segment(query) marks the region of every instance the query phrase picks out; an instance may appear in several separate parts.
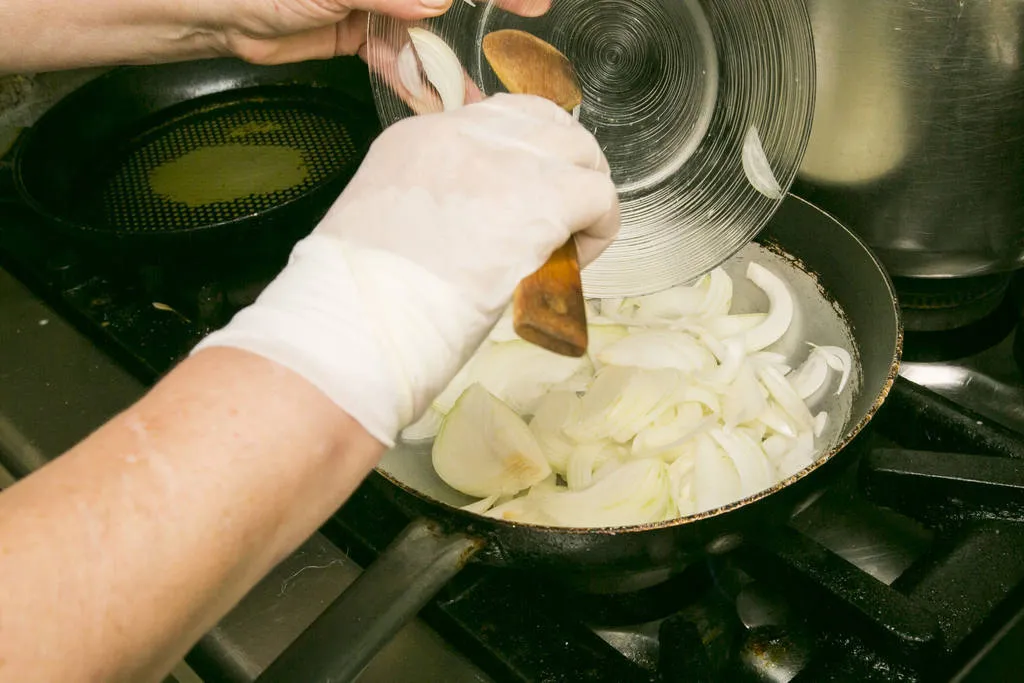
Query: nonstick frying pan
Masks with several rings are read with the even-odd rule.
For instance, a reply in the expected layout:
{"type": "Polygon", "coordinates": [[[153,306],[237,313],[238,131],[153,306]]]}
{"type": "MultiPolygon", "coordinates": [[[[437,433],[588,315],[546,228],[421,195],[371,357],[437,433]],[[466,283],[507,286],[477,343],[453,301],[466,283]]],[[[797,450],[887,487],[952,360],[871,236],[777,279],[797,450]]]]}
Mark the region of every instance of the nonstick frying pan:
{"type": "Polygon", "coordinates": [[[55,105],[18,140],[10,164],[18,198],[45,219],[43,226],[103,252],[147,260],[199,256],[204,247],[215,258],[228,255],[220,246],[241,246],[256,232],[278,231],[283,239],[298,239],[321,217],[355,171],[379,129],[365,66],[356,57],[269,67],[228,59],[114,69],[76,90],[55,105]]]}
{"type": "Polygon", "coordinates": [[[505,522],[458,509],[469,500],[443,485],[433,471],[429,454],[400,446],[387,453],[369,483],[383,487],[403,509],[417,518],[363,575],[325,611],[259,679],[261,683],[291,681],[310,683],[346,681],[358,675],[381,645],[469,561],[536,571],[583,588],[601,591],[613,586],[636,589],[665,578],[703,556],[731,551],[750,538],[763,538],[811,500],[857,449],[855,438],[885,399],[897,374],[902,342],[902,330],[892,284],[872,252],[842,224],[804,200],[790,195],[761,235],[727,265],[736,284],[733,307],[756,303],[753,291],[741,290],[740,264],[752,255],[787,280],[801,312],[782,351],[795,351],[805,340],[854,347],[856,391],[851,399],[826,406],[832,418],[833,431],[822,436],[820,457],[813,465],[768,490],[715,511],[646,526],[583,529],[557,528],[505,522]]]}

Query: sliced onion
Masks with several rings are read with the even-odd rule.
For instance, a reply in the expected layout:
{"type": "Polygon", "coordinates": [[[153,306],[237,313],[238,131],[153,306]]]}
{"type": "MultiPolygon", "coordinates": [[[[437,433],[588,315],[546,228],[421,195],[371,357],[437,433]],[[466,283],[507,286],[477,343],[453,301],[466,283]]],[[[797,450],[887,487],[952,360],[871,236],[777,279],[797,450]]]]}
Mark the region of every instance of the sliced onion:
{"type": "Polygon", "coordinates": [[[612,457],[603,462],[602,464],[597,467],[592,476],[592,481],[595,483],[605,478],[620,468],[625,462],[619,457],[612,457]]]}
{"type": "Polygon", "coordinates": [[[734,381],[726,390],[722,396],[722,416],[725,427],[730,428],[758,418],[767,408],[767,402],[758,383],[754,370],[749,362],[745,362],[741,366],[734,381]]]}
{"type": "Polygon", "coordinates": [[[813,419],[806,405],[793,389],[785,377],[771,366],[760,367],[758,374],[759,378],[773,398],[787,415],[793,419],[799,430],[812,429],[813,419]]]}
{"type": "Polygon", "coordinates": [[[705,387],[699,385],[685,384],[678,394],[680,402],[695,402],[703,405],[709,413],[716,414],[722,412],[721,402],[718,395],[705,387]]]}
{"type": "Polygon", "coordinates": [[[667,420],[659,420],[659,424],[648,426],[637,434],[632,443],[631,452],[634,457],[655,456],[676,447],[687,437],[692,436],[705,419],[701,406],[696,403],[684,403],[672,408],[669,412],[671,419],[667,420]]]}
{"type": "Polygon", "coordinates": [[[476,514],[483,514],[492,508],[500,497],[499,495],[495,494],[461,507],[462,510],[476,514]]]}
{"type": "Polygon", "coordinates": [[[773,365],[783,375],[787,374],[791,370],[787,365],[787,359],[785,355],[779,353],[767,351],[760,351],[749,355],[751,360],[758,364],[762,364],[773,365]]]}
{"type": "Polygon", "coordinates": [[[596,325],[590,324],[588,327],[588,346],[587,351],[589,356],[595,364],[599,364],[599,356],[604,349],[627,336],[629,332],[625,326],[619,324],[601,325],[596,325]]]}
{"type": "Polygon", "coordinates": [[[745,347],[744,342],[738,339],[726,339],[722,344],[724,351],[719,357],[720,364],[704,375],[704,381],[713,386],[728,386],[736,380],[742,366],[745,355],[745,347]]]}
{"type": "Polygon", "coordinates": [[[699,315],[706,318],[727,316],[732,305],[733,287],[732,278],[720,267],[709,272],[707,286],[708,292],[703,303],[700,308],[699,315]]]}
{"type": "Polygon", "coordinates": [[[614,458],[615,450],[610,443],[596,442],[597,443],[580,444],[570,456],[567,462],[565,477],[566,483],[569,490],[580,490],[590,487],[594,482],[594,473],[596,469],[610,459],[614,458]]]}
{"type": "Polygon", "coordinates": [[[566,428],[575,425],[579,419],[581,401],[575,392],[567,391],[554,391],[544,396],[538,404],[529,426],[542,450],[552,469],[565,474],[568,460],[577,444],[565,434],[566,428]]]}
{"type": "Polygon", "coordinates": [[[761,444],[767,433],[768,429],[764,423],[758,420],[743,424],[735,429],[736,431],[744,434],[758,444],[761,444]]]}
{"type": "Polygon", "coordinates": [[[623,301],[623,308],[633,309],[632,322],[647,325],[663,323],[698,314],[707,296],[708,290],[706,286],[677,286],[667,290],[646,296],[630,298],[623,301]]]}
{"type": "Polygon", "coordinates": [[[728,431],[721,429],[712,429],[710,435],[730,458],[738,474],[743,496],[752,495],[770,487],[772,482],[771,470],[767,459],[760,446],[740,431],[728,431]]]}
{"type": "Polygon", "coordinates": [[[430,31],[419,27],[409,27],[408,32],[414,48],[428,80],[437,92],[445,111],[461,108],[465,102],[465,77],[462,65],[458,57],[445,41],[430,31]]]}
{"type": "Polygon", "coordinates": [[[582,398],[580,422],[565,431],[578,441],[594,441],[609,438],[629,439],[645,426],[651,423],[673,404],[667,401],[674,396],[680,382],[680,375],[672,371],[655,371],[615,366],[609,366],[599,371],[591,388],[582,398]]]}
{"type": "Polygon", "coordinates": [[[451,401],[453,392],[462,390],[471,383],[479,383],[491,393],[506,403],[520,415],[531,415],[542,396],[554,387],[581,373],[589,377],[591,373],[589,358],[572,358],[553,353],[533,344],[520,340],[485,344],[458,375],[450,386],[434,403],[435,408],[444,413],[447,401],[451,401]]]}
{"type": "Polygon", "coordinates": [[[792,449],[796,442],[795,434],[791,437],[775,434],[763,440],[762,445],[762,449],[768,458],[777,468],[782,461],[783,457],[792,449]]]}
{"type": "Polygon", "coordinates": [[[817,392],[824,384],[828,376],[828,365],[824,355],[812,352],[804,362],[795,370],[787,378],[796,393],[801,399],[806,400],[817,392]]]}
{"type": "Polygon", "coordinates": [[[709,350],[688,334],[661,330],[651,330],[631,334],[606,346],[596,357],[601,364],[657,370],[662,369],[673,369],[688,373],[693,373],[713,367],[716,360],[709,350]]]}
{"type": "Polygon", "coordinates": [[[798,435],[789,451],[782,458],[778,467],[778,475],[780,479],[785,479],[811,465],[814,461],[815,448],[813,434],[809,431],[803,431],[798,435]]]}
{"type": "Polygon", "coordinates": [[[743,334],[757,327],[767,319],[767,314],[761,313],[753,313],[749,314],[737,314],[714,317],[702,322],[706,330],[716,337],[723,340],[743,334]]]}
{"type": "Polygon", "coordinates": [[[405,443],[414,444],[427,442],[433,439],[437,434],[441,426],[444,416],[442,413],[433,408],[429,408],[423,416],[415,423],[405,428],[401,433],[401,438],[405,443]]]}
{"type": "Polygon", "coordinates": [[[773,402],[769,402],[767,408],[759,415],[758,420],[775,433],[786,437],[795,438],[798,430],[792,422],[782,410],[773,402]]]}
{"type": "Polygon", "coordinates": [[[794,301],[788,287],[784,281],[756,262],[751,262],[747,269],[747,278],[765,292],[769,300],[769,313],[767,318],[759,325],[746,333],[745,338],[747,350],[751,352],[758,351],[767,347],[781,339],[788,330],[794,315],[794,301]]]}
{"type": "Polygon", "coordinates": [[[695,450],[693,457],[680,457],[669,466],[668,471],[672,501],[676,508],[677,514],[683,516],[696,512],[692,496],[692,490],[691,486],[695,464],[695,450]]]}
{"type": "Polygon", "coordinates": [[[416,100],[422,100],[426,97],[427,93],[420,74],[420,67],[411,42],[405,44],[399,52],[397,58],[396,63],[399,79],[402,84],[416,100]]]}
{"type": "Polygon", "coordinates": [[[814,416],[813,429],[814,436],[817,438],[821,437],[827,427],[828,421],[828,413],[823,411],[818,413],[814,416]]]}
{"type": "Polygon", "coordinates": [[[814,350],[822,355],[828,364],[832,369],[842,373],[840,383],[836,391],[837,395],[841,393],[845,387],[849,379],[852,368],[852,361],[851,354],[846,349],[835,346],[816,346],[811,344],[814,350]]]}
{"type": "Polygon", "coordinates": [[[619,321],[628,320],[633,311],[626,303],[626,299],[618,298],[608,298],[600,300],[599,307],[600,315],[605,318],[612,320],[619,321]]]}
{"type": "Polygon", "coordinates": [[[485,513],[486,516],[511,522],[547,525],[555,525],[557,521],[546,516],[539,510],[531,496],[515,498],[492,508],[485,513]]]}
{"type": "Polygon", "coordinates": [[[828,381],[829,368],[843,373],[840,392],[852,373],[852,357],[844,348],[812,345],[806,360],[793,372],[785,355],[767,349],[784,337],[796,312],[789,285],[761,265],[749,263],[746,276],[768,296],[769,313],[730,314],[734,282],[723,269],[715,269],[693,284],[642,297],[588,301],[589,357],[567,360],[524,342],[514,333],[511,310],[507,310],[477,353],[416,425],[403,432],[403,440],[428,439],[443,414],[448,413],[434,443],[434,455],[447,459],[448,471],[437,470],[443,480],[479,500],[466,506],[469,511],[519,523],[576,526],[626,525],[658,521],[722,506],[762,490],[813,463],[817,441],[828,427],[828,414],[811,411],[806,401],[828,381]],[[480,392],[503,408],[463,410],[460,395],[469,398],[480,392]],[[523,481],[513,482],[505,466],[511,459],[517,477],[520,457],[537,470],[523,481]],[[477,436],[451,440],[449,426],[468,434],[470,422],[477,436]],[[654,463],[642,478],[633,467],[638,463],[654,463]],[[524,435],[522,417],[534,415],[524,435]],[[437,449],[440,441],[456,454],[437,449]]]}
{"type": "Polygon", "coordinates": [[[700,439],[694,464],[692,490],[694,497],[694,506],[696,513],[721,507],[742,498],[742,488],[739,475],[732,461],[709,436],[704,435],[700,439]]]}
{"type": "Polygon", "coordinates": [[[514,411],[478,384],[473,384],[461,396],[443,423],[432,448],[432,460],[435,471],[446,484],[467,495],[484,498],[494,495],[512,495],[542,480],[551,473],[551,469],[530,429],[514,411]]]}
{"type": "Polygon", "coordinates": [[[671,487],[667,467],[662,461],[655,459],[640,459],[623,464],[587,489],[543,494],[525,499],[534,503],[541,516],[553,519],[561,526],[576,527],[611,527],[650,523],[664,520],[672,507],[671,487]]]}
{"type": "Polygon", "coordinates": [[[782,198],[783,192],[772,170],[766,155],[756,126],[751,126],[747,132],[742,150],[742,165],[748,181],[757,191],[770,199],[777,200],[782,198]]]}

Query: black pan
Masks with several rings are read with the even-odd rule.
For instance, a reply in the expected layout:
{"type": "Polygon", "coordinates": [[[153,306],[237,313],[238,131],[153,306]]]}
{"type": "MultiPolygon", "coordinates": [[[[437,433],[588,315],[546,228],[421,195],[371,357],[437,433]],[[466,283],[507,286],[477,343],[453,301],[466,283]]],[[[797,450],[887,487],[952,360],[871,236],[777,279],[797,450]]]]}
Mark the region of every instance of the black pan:
{"type": "Polygon", "coordinates": [[[647,526],[585,529],[555,528],[505,522],[457,509],[468,500],[444,486],[433,472],[429,455],[400,447],[388,452],[370,482],[384,488],[400,506],[417,518],[392,545],[260,678],[261,683],[292,681],[311,683],[346,681],[356,677],[383,643],[470,560],[536,571],[598,591],[613,585],[635,589],[663,579],[703,556],[726,552],[783,524],[814,497],[857,449],[855,438],[887,396],[897,373],[902,343],[902,330],[892,284],[870,249],[841,224],[806,201],[790,195],[758,239],[727,265],[737,286],[733,305],[754,294],[740,289],[743,258],[773,259],[774,270],[788,281],[802,315],[795,324],[804,326],[791,351],[808,339],[820,343],[853,346],[860,359],[854,372],[857,390],[851,401],[828,407],[834,426],[824,437],[822,453],[814,465],[770,489],[719,510],[647,526]]]}
{"type": "Polygon", "coordinates": [[[206,249],[221,258],[258,232],[279,231],[283,239],[297,240],[322,216],[355,171],[379,129],[365,67],[356,57],[269,67],[228,59],[114,69],[66,96],[19,138],[10,165],[19,199],[44,218],[43,229],[57,231],[89,248],[134,259],[193,257],[206,249]]]}

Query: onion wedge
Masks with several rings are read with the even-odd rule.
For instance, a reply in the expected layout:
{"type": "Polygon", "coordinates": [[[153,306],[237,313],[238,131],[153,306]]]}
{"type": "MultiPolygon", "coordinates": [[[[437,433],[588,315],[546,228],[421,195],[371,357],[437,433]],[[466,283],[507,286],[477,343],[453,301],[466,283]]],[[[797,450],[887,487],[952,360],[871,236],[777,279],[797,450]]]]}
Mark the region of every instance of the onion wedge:
{"type": "Polygon", "coordinates": [[[532,502],[541,516],[555,520],[558,525],[571,527],[609,527],[642,524],[663,521],[672,506],[671,488],[667,465],[656,459],[641,459],[624,464],[584,490],[541,494],[525,499],[532,502]]]}
{"type": "Polygon", "coordinates": [[[581,408],[581,401],[575,392],[567,391],[553,391],[542,398],[538,404],[536,412],[528,425],[552,469],[564,474],[566,470],[568,460],[576,447],[576,443],[566,435],[565,430],[578,422],[581,408]]]}
{"type": "Polygon", "coordinates": [[[763,266],[752,261],[747,267],[747,278],[765,292],[769,300],[769,313],[766,319],[759,325],[746,333],[745,340],[748,352],[760,351],[781,339],[788,330],[794,316],[794,301],[786,283],[763,266]]]}
{"type": "Polygon", "coordinates": [[[771,472],[768,461],[760,446],[740,431],[728,431],[721,429],[713,429],[709,434],[726,453],[732,461],[740,480],[742,496],[752,495],[770,487],[772,482],[771,472]]]}
{"type": "Polygon", "coordinates": [[[744,140],[742,151],[742,166],[748,181],[759,193],[772,200],[782,199],[783,191],[772,170],[766,155],[756,126],[751,125],[748,130],[744,140]]]}
{"type": "Polygon", "coordinates": [[[512,495],[541,481],[551,473],[551,469],[530,429],[516,413],[478,384],[473,384],[461,396],[443,423],[432,448],[432,460],[435,471],[446,484],[467,495],[484,498],[494,495],[512,495]]]}
{"type": "Polygon", "coordinates": [[[419,27],[410,27],[407,32],[428,80],[437,92],[445,112],[461,108],[465,102],[465,77],[462,65],[458,57],[445,41],[430,31],[419,27]]]}
{"type": "Polygon", "coordinates": [[[850,352],[843,348],[834,346],[817,346],[810,344],[815,352],[821,354],[827,363],[832,369],[841,373],[841,379],[838,387],[836,391],[837,395],[841,393],[845,387],[849,379],[852,368],[852,358],[850,352]]]}
{"type": "Polygon", "coordinates": [[[598,372],[594,384],[582,399],[580,421],[565,431],[568,435],[581,442],[615,438],[625,441],[658,418],[664,411],[670,408],[680,381],[680,374],[670,371],[657,371],[610,366],[598,372]]]}
{"type": "Polygon", "coordinates": [[[824,356],[812,351],[804,362],[796,370],[786,377],[796,393],[801,399],[806,400],[816,393],[826,382],[828,375],[828,364],[824,356]]]}
{"type": "Polygon", "coordinates": [[[716,362],[712,353],[689,334],[660,330],[651,330],[631,334],[605,347],[595,358],[603,365],[610,365],[641,368],[653,370],[664,369],[675,369],[688,374],[713,367],[716,362]]]}
{"type": "Polygon", "coordinates": [[[691,490],[694,494],[695,512],[701,512],[724,506],[742,497],[742,489],[739,476],[732,462],[710,437],[706,435],[700,438],[694,463],[693,480],[691,490]]]}

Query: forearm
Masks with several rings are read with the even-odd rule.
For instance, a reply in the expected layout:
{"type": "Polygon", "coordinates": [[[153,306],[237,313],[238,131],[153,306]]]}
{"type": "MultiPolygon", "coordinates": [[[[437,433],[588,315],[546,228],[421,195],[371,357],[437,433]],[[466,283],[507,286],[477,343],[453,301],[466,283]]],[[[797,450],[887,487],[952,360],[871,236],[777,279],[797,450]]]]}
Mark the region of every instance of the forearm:
{"type": "Polygon", "coordinates": [[[214,56],[223,52],[220,38],[204,24],[197,12],[203,5],[202,0],[98,0],[86,2],[74,2],[70,0],[0,0],[0,73],[24,73],[96,65],[152,63],[214,56]]]}
{"type": "Polygon", "coordinates": [[[210,349],[186,361],[138,403],[49,466],[0,494],[0,680],[156,680],[281,558],[296,547],[334,511],[376,463],[384,448],[304,379],[261,358],[231,349],[210,349]]]}

